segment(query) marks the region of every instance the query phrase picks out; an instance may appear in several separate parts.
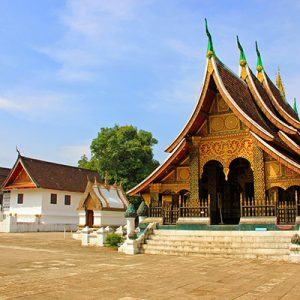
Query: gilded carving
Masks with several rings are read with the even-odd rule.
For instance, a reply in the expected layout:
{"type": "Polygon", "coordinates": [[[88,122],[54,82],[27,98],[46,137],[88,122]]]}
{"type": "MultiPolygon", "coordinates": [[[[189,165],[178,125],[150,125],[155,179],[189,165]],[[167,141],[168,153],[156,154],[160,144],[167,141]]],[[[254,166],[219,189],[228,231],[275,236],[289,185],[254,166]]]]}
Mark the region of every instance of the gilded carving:
{"type": "Polygon", "coordinates": [[[270,161],[265,163],[266,171],[266,176],[269,177],[277,177],[281,176],[281,170],[280,163],[276,161],[270,161]]]}
{"type": "Polygon", "coordinates": [[[253,148],[253,161],[254,189],[254,198],[258,201],[263,201],[265,198],[265,189],[266,191],[265,184],[265,178],[264,161],[263,150],[257,146],[255,145],[253,148]]]}
{"type": "Polygon", "coordinates": [[[224,115],[220,115],[210,116],[210,123],[211,133],[222,132],[224,132],[236,130],[240,130],[240,127],[238,118],[233,114],[228,114],[224,115]]]}
{"type": "Polygon", "coordinates": [[[252,153],[253,149],[253,144],[252,140],[248,135],[244,134],[237,135],[224,136],[221,140],[220,137],[215,137],[203,138],[200,143],[199,149],[200,155],[200,171],[202,175],[204,165],[211,160],[216,160],[220,162],[224,167],[229,168],[230,162],[239,157],[247,159],[253,167],[253,157],[252,153]]]}
{"type": "Polygon", "coordinates": [[[210,117],[210,124],[211,132],[219,132],[223,131],[225,126],[224,119],[223,117],[216,116],[214,117],[210,117]]]}
{"type": "Polygon", "coordinates": [[[177,180],[182,181],[190,180],[189,179],[190,175],[189,170],[189,168],[187,167],[181,167],[177,168],[177,180]]]}
{"type": "Polygon", "coordinates": [[[221,96],[220,93],[217,97],[217,101],[218,105],[217,103],[218,108],[218,112],[224,112],[229,111],[229,107],[225,101],[221,96]]]}
{"type": "Polygon", "coordinates": [[[285,190],[289,188],[289,187],[296,186],[300,186],[300,179],[298,178],[299,179],[277,180],[267,181],[266,186],[266,190],[270,190],[268,189],[275,187],[279,187],[285,190]]]}

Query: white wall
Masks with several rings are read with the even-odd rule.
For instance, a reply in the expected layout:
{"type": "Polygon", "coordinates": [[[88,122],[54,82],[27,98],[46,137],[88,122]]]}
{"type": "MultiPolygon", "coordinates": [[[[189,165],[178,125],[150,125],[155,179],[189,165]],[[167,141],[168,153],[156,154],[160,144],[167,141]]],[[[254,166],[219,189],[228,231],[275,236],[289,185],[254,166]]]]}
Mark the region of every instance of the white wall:
{"type": "Polygon", "coordinates": [[[17,189],[11,191],[10,200],[10,209],[5,213],[11,213],[16,214],[18,215],[17,220],[19,222],[35,222],[35,215],[38,215],[42,213],[41,211],[42,195],[42,190],[40,189],[17,189]],[[23,204],[17,204],[18,193],[19,194],[23,194],[23,204]]]}
{"type": "Polygon", "coordinates": [[[41,214],[43,215],[41,222],[49,224],[78,224],[79,220],[77,208],[78,208],[81,197],[84,193],[53,190],[47,189],[43,189],[42,202],[42,210],[41,214]],[[51,193],[57,194],[57,204],[50,204],[51,193]],[[65,205],[65,195],[71,195],[71,205],[65,205]]]}
{"type": "Polygon", "coordinates": [[[17,222],[38,222],[42,224],[79,224],[79,219],[77,209],[81,197],[83,193],[54,190],[37,188],[38,189],[16,189],[11,191],[10,207],[9,211],[5,212],[7,214],[17,214],[17,222]],[[51,193],[57,194],[57,204],[50,204],[51,193]],[[71,195],[71,205],[65,205],[65,195],[71,195]],[[18,194],[23,194],[23,204],[17,204],[18,194]],[[37,218],[36,215],[41,215],[41,218],[37,218]]]}

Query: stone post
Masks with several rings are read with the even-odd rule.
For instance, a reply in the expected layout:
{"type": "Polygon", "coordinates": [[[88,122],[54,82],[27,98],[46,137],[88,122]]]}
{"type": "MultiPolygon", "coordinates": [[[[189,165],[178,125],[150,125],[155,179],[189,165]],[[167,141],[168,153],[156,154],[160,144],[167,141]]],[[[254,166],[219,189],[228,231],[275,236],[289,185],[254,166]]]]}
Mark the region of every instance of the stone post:
{"type": "Polygon", "coordinates": [[[103,227],[99,229],[99,231],[98,229],[96,233],[97,235],[97,245],[100,246],[104,246],[104,242],[105,244],[107,234],[105,229],[103,227]]]}
{"type": "Polygon", "coordinates": [[[129,239],[132,233],[133,235],[135,228],[135,221],[136,215],[137,217],[136,211],[133,204],[130,204],[127,209],[125,213],[125,217],[127,222],[127,239],[129,239]]]}
{"type": "Polygon", "coordinates": [[[88,246],[89,244],[89,235],[91,231],[87,225],[81,232],[82,236],[82,246],[88,246]]]}

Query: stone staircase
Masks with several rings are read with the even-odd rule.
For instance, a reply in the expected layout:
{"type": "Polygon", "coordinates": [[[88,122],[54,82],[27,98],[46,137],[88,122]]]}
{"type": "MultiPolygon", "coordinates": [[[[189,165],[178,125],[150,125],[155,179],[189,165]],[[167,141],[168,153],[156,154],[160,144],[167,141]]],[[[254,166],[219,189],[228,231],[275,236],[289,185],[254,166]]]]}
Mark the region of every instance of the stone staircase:
{"type": "Polygon", "coordinates": [[[185,255],[193,255],[205,257],[212,256],[256,259],[289,260],[289,250],[290,240],[295,231],[214,231],[182,230],[154,230],[153,234],[146,240],[142,247],[142,253],[149,254],[185,255]]]}

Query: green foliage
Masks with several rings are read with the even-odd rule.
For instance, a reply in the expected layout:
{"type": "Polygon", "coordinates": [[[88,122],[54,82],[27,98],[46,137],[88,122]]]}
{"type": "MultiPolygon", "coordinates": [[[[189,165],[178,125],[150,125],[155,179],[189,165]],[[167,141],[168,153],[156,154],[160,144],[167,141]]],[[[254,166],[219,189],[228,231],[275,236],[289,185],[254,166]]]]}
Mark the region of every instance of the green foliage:
{"type": "Polygon", "coordinates": [[[108,233],[106,240],[106,246],[111,248],[115,248],[119,246],[123,241],[123,237],[117,234],[113,233],[109,234],[108,233]]]}
{"type": "MultiPolygon", "coordinates": [[[[84,154],[78,162],[80,168],[81,167],[96,170],[104,177],[107,170],[108,174],[108,179],[110,184],[112,184],[116,181],[122,181],[125,191],[129,190],[140,182],[146,177],[159,165],[158,161],[154,160],[152,146],[157,144],[157,140],[153,137],[151,133],[143,130],[139,130],[135,127],[131,125],[122,126],[116,125],[111,128],[102,128],[95,139],[92,142],[90,147],[91,151],[91,157],[90,161],[84,154]]],[[[133,200],[133,203],[138,201],[133,200]]]]}
{"type": "Polygon", "coordinates": [[[300,238],[299,234],[294,234],[291,239],[291,243],[293,244],[300,245],[300,238]]]}

